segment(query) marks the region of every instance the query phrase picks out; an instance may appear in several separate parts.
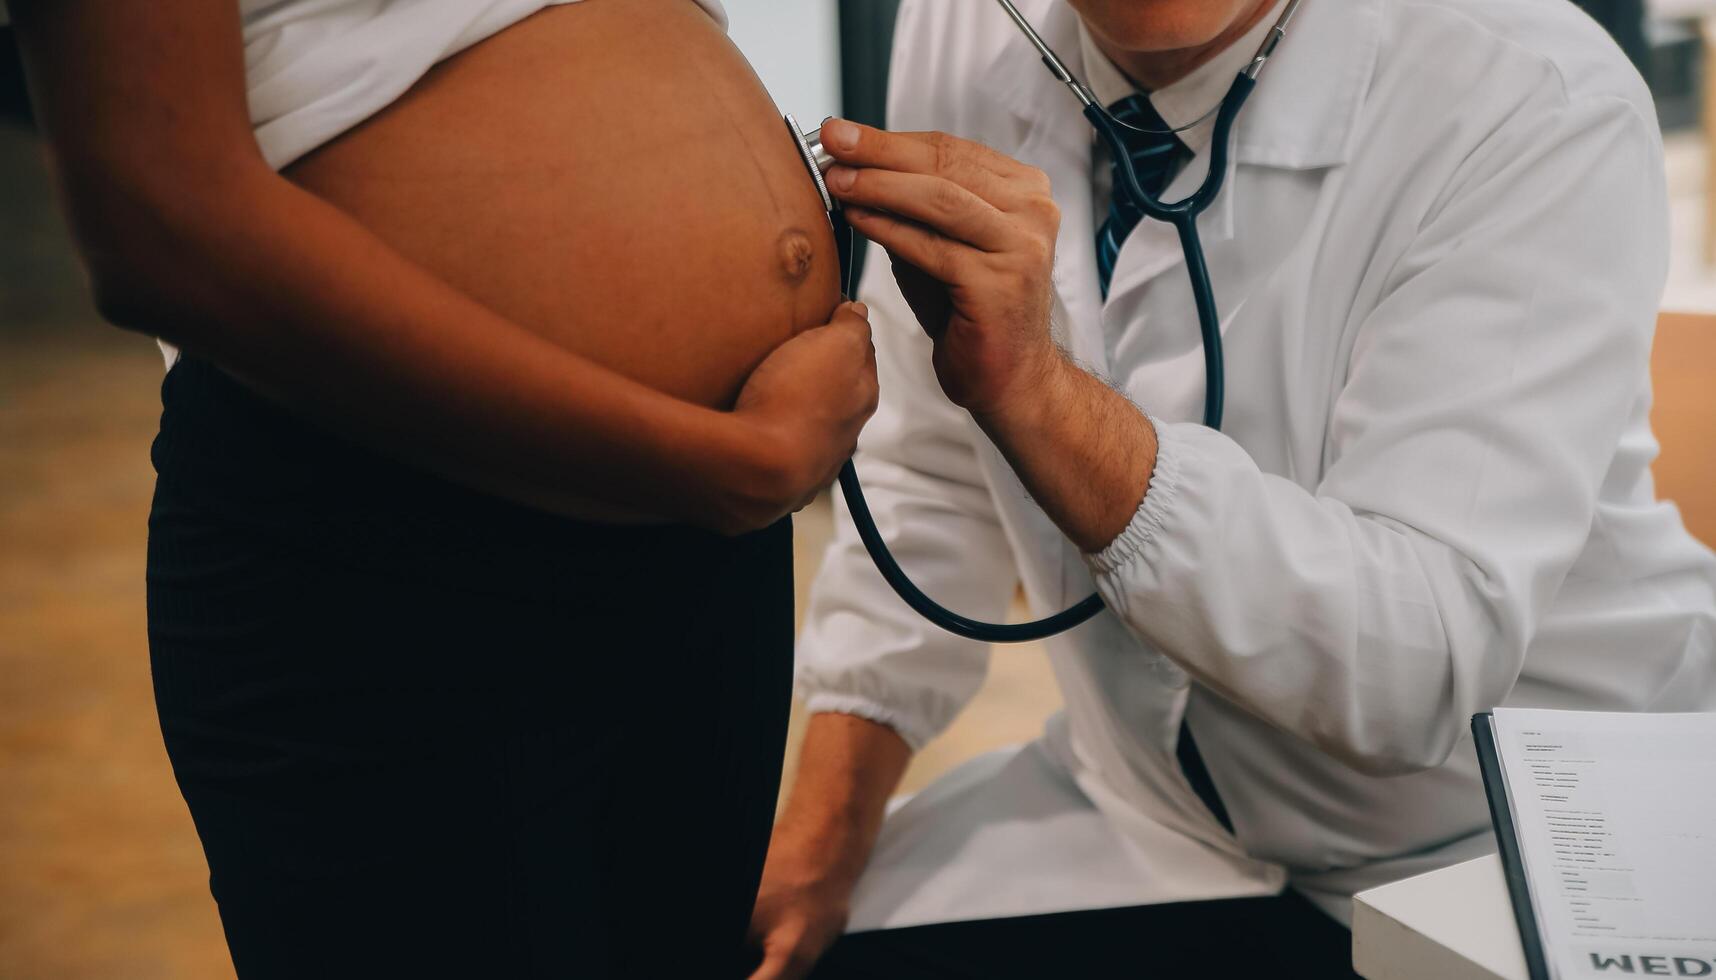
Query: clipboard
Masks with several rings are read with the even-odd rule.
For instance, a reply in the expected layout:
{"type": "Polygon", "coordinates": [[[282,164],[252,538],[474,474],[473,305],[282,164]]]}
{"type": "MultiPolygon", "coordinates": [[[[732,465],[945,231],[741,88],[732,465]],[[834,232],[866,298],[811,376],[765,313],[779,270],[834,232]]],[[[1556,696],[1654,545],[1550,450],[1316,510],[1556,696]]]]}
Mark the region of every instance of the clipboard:
{"type": "Polygon", "coordinates": [[[1483,712],[1472,716],[1471,725],[1479,764],[1506,881],[1530,980],[1550,980],[1550,974],[1528,884],[1523,860],[1495,738],[1492,713],[1483,712]]]}

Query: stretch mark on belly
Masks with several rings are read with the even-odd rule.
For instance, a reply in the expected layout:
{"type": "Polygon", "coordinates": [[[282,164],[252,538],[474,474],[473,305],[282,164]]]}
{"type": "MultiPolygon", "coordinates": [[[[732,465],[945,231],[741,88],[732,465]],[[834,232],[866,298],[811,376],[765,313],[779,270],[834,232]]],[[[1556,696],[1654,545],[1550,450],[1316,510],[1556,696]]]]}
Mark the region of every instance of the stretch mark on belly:
{"type": "MultiPolygon", "coordinates": [[[[793,334],[800,329],[797,324],[815,322],[825,311],[810,312],[804,308],[809,300],[804,289],[796,288],[808,282],[816,264],[816,246],[814,237],[802,228],[788,227],[776,239],[776,259],[784,281],[790,287],[786,301],[786,325],[793,334]]],[[[769,178],[771,171],[760,151],[747,136],[743,121],[752,117],[747,108],[722,86],[712,86],[709,93],[730,130],[741,135],[737,142],[750,162],[753,178],[767,197],[774,217],[783,225],[792,220],[775,185],[769,178]]],[[[799,194],[806,194],[813,185],[808,175],[801,172],[795,152],[791,169],[804,183],[799,194]]],[[[772,114],[774,106],[758,81],[759,104],[767,105],[772,114]]],[[[721,66],[700,55],[698,60],[708,62],[707,71],[713,76],[721,66]]],[[[778,136],[784,147],[791,147],[785,133],[778,136]]]]}
{"type": "Polygon", "coordinates": [[[782,274],[788,282],[795,285],[804,281],[811,271],[815,255],[815,247],[809,235],[801,229],[791,228],[782,233],[778,240],[778,253],[782,274]]]}

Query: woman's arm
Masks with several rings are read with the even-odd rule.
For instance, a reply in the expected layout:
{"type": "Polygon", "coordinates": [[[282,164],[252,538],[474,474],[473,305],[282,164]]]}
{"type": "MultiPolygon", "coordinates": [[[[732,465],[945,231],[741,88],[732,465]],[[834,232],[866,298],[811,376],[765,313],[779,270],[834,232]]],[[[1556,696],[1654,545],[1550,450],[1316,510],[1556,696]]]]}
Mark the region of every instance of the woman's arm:
{"type": "Polygon", "coordinates": [[[762,364],[730,414],[670,398],[594,364],[501,318],[402,257],[343,213],[277,175],[259,155],[246,106],[240,22],[232,0],[14,0],[11,5],[37,110],[65,205],[103,314],[117,325],[159,336],[220,365],[272,397],[366,444],[474,486],[550,509],[594,501],[731,531],[767,524],[809,498],[849,453],[876,400],[873,361],[862,311],[844,307],[829,325],[801,333],[762,364]]]}

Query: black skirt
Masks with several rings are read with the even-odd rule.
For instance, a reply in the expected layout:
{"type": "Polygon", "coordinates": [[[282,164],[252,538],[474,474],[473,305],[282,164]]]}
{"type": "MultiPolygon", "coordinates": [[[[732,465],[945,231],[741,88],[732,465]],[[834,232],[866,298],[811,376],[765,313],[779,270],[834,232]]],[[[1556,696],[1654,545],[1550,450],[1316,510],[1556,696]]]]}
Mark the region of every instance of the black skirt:
{"type": "Polygon", "coordinates": [[[296,419],[207,364],[186,358],[166,376],[148,557],[149,638],[159,714],[170,759],[206,850],[213,890],[240,977],[736,976],[773,815],[787,721],[793,625],[790,522],[735,539],[681,526],[628,528],[562,519],[470,491],[358,448],[296,419]]]}

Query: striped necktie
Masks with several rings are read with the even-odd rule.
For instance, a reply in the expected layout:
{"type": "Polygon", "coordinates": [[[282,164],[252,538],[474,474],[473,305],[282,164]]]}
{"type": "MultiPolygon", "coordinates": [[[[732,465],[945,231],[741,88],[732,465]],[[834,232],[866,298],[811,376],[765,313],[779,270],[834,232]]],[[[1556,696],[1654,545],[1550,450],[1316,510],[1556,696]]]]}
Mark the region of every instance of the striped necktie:
{"type": "MultiPolygon", "coordinates": [[[[1141,186],[1152,195],[1159,194],[1192,154],[1175,134],[1164,132],[1134,132],[1122,127],[1121,131],[1141,186]]],[[[1096,253],[1102,295],[1106,299],[1118,255],[1126,238],[1144,216],[1143,210],[1126,190],[1117,159],[1112,162],[1112,192],[1107,217],[1097,234],[1096,253]]],[[[1160,131],[1170,128],[1153,107],[1147,94],[1139,93],[1120,100],[1110,106],[1110,112],[1123,123],[1143,130],[1160,131]]]]}

